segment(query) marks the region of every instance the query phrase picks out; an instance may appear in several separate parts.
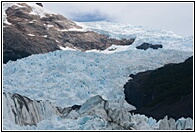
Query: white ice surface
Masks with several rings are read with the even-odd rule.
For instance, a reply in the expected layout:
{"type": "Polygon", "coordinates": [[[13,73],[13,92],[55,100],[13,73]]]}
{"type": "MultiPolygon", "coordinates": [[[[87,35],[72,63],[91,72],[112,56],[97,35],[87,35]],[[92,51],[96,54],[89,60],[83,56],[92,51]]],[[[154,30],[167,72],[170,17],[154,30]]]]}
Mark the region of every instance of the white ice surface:
{"type": "Polygon", "coordinates": [[[3,90],[14,93],[18,93],[22,95],[27,96],[32,99],[43,99],[52,101],[56,105],[64,107],[76,104],[80,104],[92,96],[98,94],[102,96],[112,104],[119,104],[119,101],[124,100],[124,90],[123,86],[127,81],[130,74],[157,68],[169,63],[178,63],[183,61],[189,57],[192,56],[192,52],[185,52],[173,50],[164,50],[166,49],[152,50],[150,49],[145,51],[139,50],[130,50],[122,52],[111,54],[106,54],[96,53],[92,52],[88,53],[77,51],[58,51],[52,52],[45,54],[34,55],[15,61],[11,61],[3,65],[3,90]]]}
{"type": "Polygon", "coordinates": [[[104,50],[103,51],[94,49],[92,50],[88,50],[85,52],[93,52],[106,54],[110,54],[118,52],[120,52],[128,50],[130,47],[131,46],[123,46],[117,45],[113,45],[104,50]]]}
{"type": "Polygon", "coordinates": [[[172,49],[184,51],[193,51],[193,36],[180,36],[176,34],[171,31],[166,31],[159,29],[149,28],[141,26],[134,26],[130,24],[122,23],[118,23],[102,21],[97,21],[99,22],[77,22],[77,24],[82,25],[84,28],[84,30],[90,30],[95,31],[99,33],[107,35],[112,38],[120,39],[125,38],[129,39],[130,38],[136,38],[136,39],[132,45],[131,44],[130,48],[134,48],[139,45],[140,45],[144,42],[154,44],[161,44],[163,45],[163,49],[172,49]]]}
{"type": "Polygon", "coordinates": [[[79,110],[73,110],[69,108],[65,108],[60,113],[55,106],[50,103],[50,101],[41,101],[31,100],[25,97],[17,95],[13,96],[12,94],[8,93],[4,93],[3,96],[4,105],[3,114],[4,112],[3,119],[3,129],[6,130],[67,130],[118,130],[122,129],[131,130],[129,129],[138,130],[178,130],[193,129],[193,120],[190,118],[181,118],[176,121],[170,118],[169,121],[167,116],[157,122],[155,119],[146,117],[145,115],[135,114],[131,114],[123,109],[121,105],[117,108],[113,108],[108,101],[104,100],[101,96],[97,95],[86,100],[81,106],[79,110]],[[14,120],[18,125],[14,124],[14,120]]]}

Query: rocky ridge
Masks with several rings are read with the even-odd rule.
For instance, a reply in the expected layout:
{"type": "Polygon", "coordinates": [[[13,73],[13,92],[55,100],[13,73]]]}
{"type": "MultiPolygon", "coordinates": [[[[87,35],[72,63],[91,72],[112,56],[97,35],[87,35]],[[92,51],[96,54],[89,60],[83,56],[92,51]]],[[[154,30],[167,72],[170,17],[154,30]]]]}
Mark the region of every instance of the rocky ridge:
{"type": "Polygon", "coordinates": [[[11,60],[16,60],[34,54],[45,53],[62,49],[59,47],[67,47],[77,49],[83,51],[94,49],[103,50],[111,46],[112,44],[117,45],[129,45],[133,43],[134,39],[126,39],[118,40],[110,38],[108,36],[96,33],[92,31],[85,31],[81,26],[59,14],[54,13],[46,10],[40,5],[35,4],[31,3],[24,3],[10,4],[4,3],[3,7],[5,12],[3,18],[4,16],[3,29],[3,62],[5,63],[11,60]]]}
{"type": "Polygon", "coordinates": [[[160,44],[153,44],[145,43],[146,42],[143,43],[139,46],[136,47],[137,49],[146,50],[150,48],[155,49],[161,48],[164,47],[160,44]]]}
{"type": "Polygon", "coordinates": [[[160,119],[166,115],[175,119],[179,119],[181,117],[189,117],[193,118],[193,57],[189,57],[185,62],[177,64],[169,64],[155,70],[145,71],[147,72],[141,72],[135,75],[131,74],[130,77],[132,78],[124,86],[125,98],[127,102],[133,105],[138,109],[133,112],[144,114],[148,116],[151,116],[157,119],[160,119]]]}

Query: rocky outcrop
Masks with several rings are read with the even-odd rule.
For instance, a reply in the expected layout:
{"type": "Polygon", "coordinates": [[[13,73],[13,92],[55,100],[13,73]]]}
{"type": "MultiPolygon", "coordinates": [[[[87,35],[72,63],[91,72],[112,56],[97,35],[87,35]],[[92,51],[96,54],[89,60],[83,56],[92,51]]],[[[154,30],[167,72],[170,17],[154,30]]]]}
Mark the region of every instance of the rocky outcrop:
{"type": "Polygon", "coordinates": [[[3,35],[3,40],[4,38],[3,45],[3,62],[5,63],[9,61],[9,60],[13,60],[14,61],[21,58],[26,57],[32,54],[44,53],[57,50],[61,50],[60,49],[55,43],[56,43],[54,40],[50,39],[46,39],[42,37],[38,36],[39,37],[29,36],[27,35],[18,30],[14,27],[7,27],[3,29],[4,34],[3,35]]]}
{"type": "Polygon", "coordinates": [[[43,7],[43,4],[41,3],[35,3],[38,5],[42,7],[43,7]]]}
{"type": "Polygon", "coordinates": [[[133,78],[124,85],[125,90],[124,91],[127,102],[133,105],[138,109],[133,112],[144,114],[148,116],[151,116],[157,119],[161,119],[166,115],[175,119],[179,119],[181,117],[189,117],[193,118],[193,57],[187,59],[184,63],[174,64],[168,64],[163,67],[153,71],[148,71],[139,73],[135,75],[129,75],[133,78]]]}
{"type": "Polygon", "coordinates": [[[147,43],[144,43],[142,44],[141,45],[136,47],[137,49],[146,50],[150,48],[155,49],[162,48],[163,46],[159,44],[153,44],[155,45],[147,43]]]}
{"type": "Polygon", "coordinates": [[[11,60],[16,60],[34,54],[45,53],[57,50],[60,50],[59,46],[64,47],[68,47],[81,50],[82,51],[90,50],[92,49],[103,50],[107,48],[113,44],[118,45],[129,45],[133,43],[134,39],[127,39],[129,40],[124,39],[120,40],[112,39],[105,35],[100,34],[90,31],[84,31],[81,26],[78,25],[72,21],[59,14],[52,13],[47,11],[42,7],[36,4],[30,5],[23,3],[15,4],[8,7],[5,11],[4,20],[3,27],[3,62],[5,63],[11,60]]]}
{"type": "Polygon", "coordinates": [[[119,40],[108,38],[108,36],[100,34],[98,34],[92,31],[84,32],[83,33],[79,32],[71,31],[73,32],[68,32],[64,33],[63,37],[64,37],[63,41],[66,42],[63,46],[65,47],[67,45],[71,44],[75,47],[81,49],[83,51],[94,49],[100,50],[104,50],[111,46],[112,44],[119,45],[129,45],[133,43],[134,39],[128,39],[130,40],[125,39],[119,40]]]}
{"type": "Polygon", "coordinates": [[[5,93],[4,91],[3,96],[3,119],[14,121],[18,125],[22,126],[25,125],[33,125],[37,126],[41,120],[47,119],[55,115],[59,116],[63,119],[84,119],[78,124],[83,124],[87,122],[90,116],[92,116],[105,122],[105,126],[104,124],[105,129],[111,129],[118,130],[116,129],[131,130],[159,130],[157,129],[164,130],[179,130],[192,129],[193,127],[192,123],[193,123],[192,119],[188,118],[187,119],[183,118],[179,119],[176,121],[171,118],[168,120],[167,116],[162,120],[157,121],[153,118],[149,118],[143,115],[133,114],[132,115],[128,112],[120,108],[115,108],[110,106],[108,101],[103,99],[101,96],[97,95],[87,100],[81,105],[75,105],[71,107],[64,107],[66,108],[57,107],[49,101],[40,101],[32,100],[24,96],[17,94],[5,93]]]}

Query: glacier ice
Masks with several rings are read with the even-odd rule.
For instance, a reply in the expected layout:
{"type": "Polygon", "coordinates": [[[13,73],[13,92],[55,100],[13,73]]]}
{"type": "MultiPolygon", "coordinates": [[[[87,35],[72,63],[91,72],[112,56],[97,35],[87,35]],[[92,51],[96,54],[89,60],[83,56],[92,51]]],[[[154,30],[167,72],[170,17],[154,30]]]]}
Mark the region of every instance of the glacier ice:
{"type": "Polygon", "coordinates": [[[28,98],[15,93],[13,95],[9,93],[3,93],[3,115],[4,119],[6,119],[14,122],[18,125],[36,125],[38,122],[47,118],[54,114],[56,114],[58,113],[56,108],[48,101],[40,101],[32,100],[28,98]]]}
{"type": "Polygon", "coordinates": [[[93,22],[78,22],[77,24],[81,25],[87,30],[91,30],[99,33],[108,35],[109,37],[118,39],[127,38],[127,39],[135,37],[136,39],[132,45],[131,44],[131,48],[138,46],[145,42],[147,43],[154,44],[162,44],[164,49],[171,49],[189,51],[193,51],[193,36],[180,36],[171,31],[167,31],[159,29],[152,28],[140,26],[134,26],[130,24],[124,23],[119,23],[103,21],[97,21],[93,22]]]}
{"type": "MultiPolygon", "coordinates": [[[[128,111],[136,108],[128,104],[124,99],[123,86],[128,79],[130,73],[137,73],[141,71],[145,71],[151,69],[155,69],[169,63],[177,63],[182,62],[188,57],[192,56],[192,52],[179,51],[175,50],[149,50],[142,52],[139,50],[129,50],[107,55],[99,53],[85,53],[78,51],[57,51],[45,54],[35,55],[15,61],[11,61],[3,65],[3,91],[5,92],[17,93],[26,96],[33,100],[50,100],[51,104],[48,103],[49,112],[36,118],[34,121],[38,122],[35,127],[32,123],[32,118],[25,108],[21,108],[24,113],[20,114],[27,120],[27,125],[21,124],[21,117],[17,117],[19,126],[8,122],[12,121],[8,119],[4,119],[4,129],[16,130],[14,129],[23,130],[83,130],[102,130],[106,129],[111,130],[125,129],[142,130],[152,129],[155,130],[160,128],[152,120],[145,119],[145,122],[137,121],[144,118],[140,116],[135,121],[129,122],[130,119],[128,111]],[[97,102],[97,99],[91,100],[90,106],[83,105],[83,103],[94,95],[99,95],[110,103],[110,108],[108,112],[109,115],[114,117],[108,117],[107,112],[103,108],[103,104],[92,109],[97,102]],[[82,105],[81,108],[79,111],[73,110],[71,111],[67,108],[64,112],[63,117],[58,116],[56,112],[57,110],[52,105],[55,105],[61,107],[70,107],[74,105],[82,105]],[[96,115],[90,115],[93,111],[96,115]],[[114,122],[109,122],[110,124],[107,123],[111,120],[114,122]],[[149,121],[150,125],[146,123],[149,121]]],[[[7,114],[7,111],[4,105],[4,116],[8,118],[14,118],[13,114],[7,114]]],[[[31,108],[37,107],[39,104],[33,102],[31,108]]],[[[184,129],[182,124],[180,122],[177,129],[184,129]]],[[[38,113],[42,108],[41,104],[37,111],[38,113]]],[[[9,101],[9,105],[13,105],[13,102],[9,101]]],[[[8,112],[12,112],[10,108],[8,112]]],[[[4,102],[8,102],[5,99],[4,102]]]]}
{"type": "Polygon", "coordinates": [[[159,122],[152,118],[149,118],[143,115],[135,114],[130,114],[129,112],[125,111],[121,108],[112,109],[107,100],[103,99],[100,95],[96,95],[90,98],[84,102],[78,110],[69,107],[65,107],[63,110],[69,109],[65,116],[65,112],[60,112],[57,108],[57,106],[53,105],[48,101],[40,101],[32,100],[24,96],[18,95],[20,94],[3,93],[4,107],[3,129],[6,130],[67,130],[115,130],[119,129],[124,130],[175,130],[193,129],[192,125],[193,121],[189,118],[181,118],[176,121],[171,118],[167,121],[167,116],[163,119],[159,120],[159,122]]]}
{"type": "Polygon", "coordinates": [[[124,99],[123,85],[127,82],[128,78],[131,73],[135,74],[139,72],[144,71],[151,69],[155,69],[169,63],[177,63],[182,62],[189,57],[192,56],[192,52],[179,51],[175,50],[163,50],[148,50],[144,52],[139,50],[129,50],[122,52],[107,55],[99,53],[86,53],[78,51],[58,51],[52,52],[45,54],[34,55],[15,61],[11,61],[3,65],[3,90],[6,92],[16,93],[27,96],[32,99],[43,100],[47,99],[59,106],[71,106],[77,104],[82,104],[86,100],[92,96],[97,94],[101,95],[104,99],[108,100],[111,104],[118,105],[121,100],[123,100],[122,104],[127,102],[124,99]]]}

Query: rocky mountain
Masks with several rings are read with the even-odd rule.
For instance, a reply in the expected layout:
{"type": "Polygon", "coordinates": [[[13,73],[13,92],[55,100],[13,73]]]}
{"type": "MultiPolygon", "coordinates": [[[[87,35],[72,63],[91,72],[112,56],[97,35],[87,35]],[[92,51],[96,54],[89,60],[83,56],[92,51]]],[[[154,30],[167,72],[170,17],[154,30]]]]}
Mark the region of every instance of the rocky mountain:
{"type": "Polygon", "coordinates": [[[153,44],[155,45],[147,43],[142,43],[141,45],[136,47],[138,49],[146,50],[150,48],[155,49],[162,48],[163,46],[159,44],[153,44]]]}
{"type": "Polygon", "coordinates": [[[43,4],[41,3],[35,3],[38,5],[42,7],[43,7],[43,4]]]}
{"type": "Polygon", "coordinates": [[[45,53],[57,50],[59,50],[63,47],[68,47],[84,51],[93,49],[102,50],[106,49],[113,44],[118,45],[129,45],[133,43],[134,39],[124,39],[120,40],[109,38],[108,36],[96,33],[92,31],[85,31],[81,26],[59,14],[54,13],[45,9],[40,3],[35,4],[33,3],[15,3],[11,4],[7,3],[4,3],[3,8],[4,8],[3,36],[3,62],[5,63],[11,60],[16,60],[34,54],[45,53]]]}
{"type": "Polygon", "coordinates": [[[126,100],[137,108],[136,113],[141,113],[146,115],[151,116],[157,119],[163,118],[166,115],[175,119],[182,117],[189,117],[193,118],[193,57],[189,57],[185,62],[177,64],[169,64],[156,70],[152,70],[144,72],[141,72],[135,75],[129,75],[133,78],[127,82],[124,87],[125,89],[125,94],[126,100]]]}

